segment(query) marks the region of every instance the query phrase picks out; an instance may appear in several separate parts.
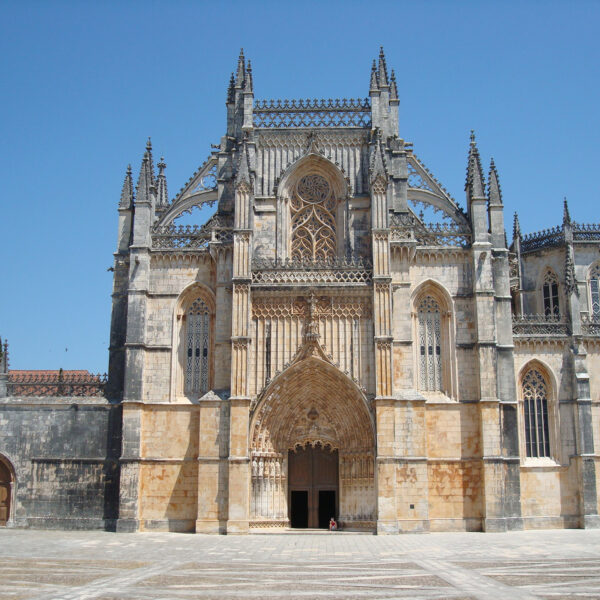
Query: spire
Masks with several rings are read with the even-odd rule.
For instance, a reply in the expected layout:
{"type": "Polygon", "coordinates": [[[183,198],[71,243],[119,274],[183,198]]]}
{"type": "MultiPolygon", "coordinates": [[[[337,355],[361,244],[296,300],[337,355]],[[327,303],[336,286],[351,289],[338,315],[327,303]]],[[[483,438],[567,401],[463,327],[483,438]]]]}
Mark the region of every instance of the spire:
{"type": "Polygon", "coordinates": [[[390,97],[390,101],[396,100],[397,102],[398,98],[398,93],[395,74],[394,70],[392,68],[391,76],[390,97]]]}
{"type": "Polygon", "coordinates": [[[152,138],[148,137],[146,148],[146,152],[148,156],[149,168],[151,179],[151,184],[154,185],[155,183],[154,166],[153,162],[152,149],[152,144],[151,139],[152,138]]]}
{"type": "Polygon", "coordinates": [[[370,81],[370,92],[374,91],[378,91],[379,87],[377,72],[376,61],[374,60],[373,59],[370,81]]]}
{"type": "Polygon", "coordinates": [[[386,61],[384,53],[383,46],[381,46],[379,56],[379,83],[381,87],[389,85],[387,73],[387,68],[386,61]]]}
{"type": "Polygon", "coordinates": [[[490,164],[489,176],[488,181],[488,201],[490,206],[502,206],[502,196],[501,189],[497,172],[495,164],[492,157],[490,164]]]}
{"type": "Polygon", "coordinates": [[[482,168],[479,154],[475,139],[474,130],[471,130],[466,183],[465,186],[469,198],[485,198],[485,186],[482,168]]]}
{"type": "Polygon", "coordinates": [[[246,77],[245,81],[244,92],[248,92],[253,93],[253,87],[252,72],[251,63],[249,59],[247,63],[246,73],[246,77]]]}
{"type": "Polygon", "coordinates": [[[252,181],[248,151],[246,136],[242,142],[239,157],[235,179],[235,188],[244,183],[248,184],[251,188],[252,184],[252,181]]]}
{"type": "Polygon", "coordinates": [[[517,239],[521,239],[521,234],[520,225],[517,212],[514,213],[513,228],[513,240],[517,239]]]}
{"type": "Polygon", "coordinates": [[[133,191],[132,174],[132,170],[131,165],[128,165],[123,185],[119,204],[119,208],[128,209],[132,208],[133,202],[133,191]]]}
{"type": "Polygon", "coordinates": [[[563,204],[563,225],[571,224],[571,220],[567,199],[568,198],[564,197],[563,204]]]}
{"type": "Polygon", "coordinates": [[[227,92],[227,104],[229,104],[234,103],[235,99],[235,80],[233,72],[232,71],[231,75],[227,92]]]}
{"type": "Polygon", "coordinates": [[[164,172],[166,165],[164,161],[164,157],[161,157],[159,162],[157,166],[159,170],[157,178],[157,207],[162,208],[168,206],[169,202],[168,197],[166,176],[165,176],[164,172]]]}
{"type": "Polygon", "coordinates": [[[239,88],[243,88],[244,85],[246,72],[245,71],[245,60],[244,55],[243,48],[241,48],[239,57],[238,61],[237,72],[235,82],[235,87],[239,88]]]}
{"type": "Polygon", "coordinates": [[[144,154],[141,165],[136,190],[136,204],[144,202],[150,202],[151,200],[150,192],[153,185],[153,179],[151,169],[151,156],[147,145],[147,149],[144,154]]]}

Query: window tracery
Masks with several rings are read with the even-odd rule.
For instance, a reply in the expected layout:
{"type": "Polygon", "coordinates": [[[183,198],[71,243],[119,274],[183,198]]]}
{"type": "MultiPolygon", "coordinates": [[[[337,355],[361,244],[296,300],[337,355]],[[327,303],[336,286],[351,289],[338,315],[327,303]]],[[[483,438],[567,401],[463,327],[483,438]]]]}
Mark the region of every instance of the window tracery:
{"type": "Polygon", "coordinates": [[[210,335],[210,311],[207,305],[201,298],[197,298],[188,309],[186,317],[186,358],[185,381],[185,393],[192,395],[200,395],[206,393],[209,388],[209,357],[210,335]]]}
{"type": "Polygon", "coordinates": [[[600,265],[596,264],[593,268],[590,273],[589,284],[591,305],[590,306],[590,313],[595,316],[600,316],[600,265]]]}
{"type": "Polygon", "coordinates": [[[542,373],[538,369],[532,368],[525,375],[522,380],[523,412],[524,416],[526,456],[530,458],[550,457],[549,421],[548,408],[548,386],[542,373]]]}
{"type": "Polygon", "coordinates": [[[333,259],[336,254],[336,226],[334,214],[336,203],[331,187],[325,178],[317,174],[303,176],[298,182],[290,201],[292,220],[292,258],[303,262],[324,261],[333,259]]]}
{"type": "Polygon", "coordinates": [[[421,301],[418,306],[419,365],[419,389],[426,391],[442,391],[441,324],[441,313],[439,304],[431,295],[427,295],[421,301]]]}
{"type": "Polygon", "coordinates": [[[544,315],[547,317],[553,317],[558,318],[560,315],[558,288],[558,279],[555,273],[548,269],[545,274],[542,288],[544,315]]]}

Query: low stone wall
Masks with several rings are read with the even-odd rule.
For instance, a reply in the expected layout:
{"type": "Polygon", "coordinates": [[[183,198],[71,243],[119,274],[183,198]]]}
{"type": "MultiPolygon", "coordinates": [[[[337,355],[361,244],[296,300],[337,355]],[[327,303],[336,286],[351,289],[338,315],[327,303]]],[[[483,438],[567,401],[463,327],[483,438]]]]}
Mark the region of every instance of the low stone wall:
{"type": "Polygon", "coordinates": [[[102,398],[60,397],[0,397],[0,454],[12,469],[14,478],[11,491],[12,499],[8,526],[23,527],[71,529],[113,529],[118,511],[119,466],[121,417],[120,406],[102,398]]]}

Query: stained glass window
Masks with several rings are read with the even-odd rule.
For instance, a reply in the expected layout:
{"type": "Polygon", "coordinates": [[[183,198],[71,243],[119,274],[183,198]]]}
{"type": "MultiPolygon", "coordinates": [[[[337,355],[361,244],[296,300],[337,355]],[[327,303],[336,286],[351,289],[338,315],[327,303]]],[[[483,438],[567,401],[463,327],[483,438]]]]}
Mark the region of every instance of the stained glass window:
{"type": "Polygon", "coordinates": [[[522,391],[524,406],[525,435],[526,457],[550,457],[549,427],[547,385],[542,373],[536,369],[530,369],[523,378],[522,385],[522,391]]]}
{"type": "Polygon", "coordinates": [[[292,219],[292,259],[304,262],[310,262],[322,260],[329,260],[335,257],[336,251],[336,228],[334,214],[336,202],[329,184],[325,178],[317,174],[302,176],[296,187],[290,203],[292,219]]]}
{"type": "Polygon", "coordinates": [[[432,296],[426,296],[420,303],[418,307],[419,364],[419,389],[427,391],[442,391],[441,327],[441,314],[439,305],[432,296]]]}
{"type": "Polygon", "coordinates": [[[544,281],[542,289],[543,295],[544,315],[547,317],[553,317],[557,318],[560,317],[558,291],[558,280],[556,275],[552,271],[548,270],[545,274],[544,281]]]}
{"type": "Polygon", "coordinates": [[[186,366],[185,389],[186,393],[192,395],[198,395],[206,393],[209,388],[209,355],[210,333],[210,311],[202,299],[198,298],[191,306],[187,313],[186,342],[186,366]]]}

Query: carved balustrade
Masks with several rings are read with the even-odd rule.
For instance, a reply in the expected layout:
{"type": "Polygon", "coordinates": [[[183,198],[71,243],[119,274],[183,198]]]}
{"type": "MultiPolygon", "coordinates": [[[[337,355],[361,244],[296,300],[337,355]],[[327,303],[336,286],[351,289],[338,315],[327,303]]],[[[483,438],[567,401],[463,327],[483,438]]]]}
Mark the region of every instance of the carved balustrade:
{"type": "Polygon", "coordinates": [[[255,128],[323,128],[358,127],[365,128],[371,126],[371,107],[369,99],[313,99],[299,100],[257,100],[253,109],[253,119],[255,128]]]}
{"type": "Polygon", "coordinates": [[[57,372],[27,373],[10,372],[8,377],[7,388],[9,396],[73,396],[80,397],[103,396],[107,378],[107,374],[77,373],[69,373],[61,370],[57,372]]]}
{"type": "Polygon", "coordinates": [[[456,223],[440,223],[424,224],[412,214],[405,213],[391,215],[390,219],[391,235],[391,242],[395,241],[416,240],[419,245],[428,246],[440,246],[468,248],[471,243],[471,233],[467,228],[456,223]]]}
{"type": "Polygon", "coordinates": [[[207,224],[201,227],[186,225],[171,225],[154,227],[152,231],[152,248],[159,250],[202,250],[208,248],[209,242],[229,242],[232,238],[232,230],[229,228],[221,228],[207,224]]]}
{"type": "Polygon", "coordinates": [[[349,284],[353,285],[368,284],[372,281],[372,265],[366,261],[335,258],[331,260],[311,261],[286,260],[284,261],[264,259],[254,260],[252,267],[252,284],[259,286],[268,286],[277,284],[292,285],[340,285],[349,284]]]}
{"type": "Polygon", "coordinates": [[[569,324],[560,316],[528,314],[526,315],[513,315],[512,323],[513,331],[513,335],[517,337],[548,337],[565,336],[569,335],[569,324]]]}
{"type": "Polygon", "coordinates": [[[584,334],[589,335],[593,335],[595,336],[600,335],[600,314],[590,315],[586,313],[581,315],[582,326],[582,330],[584,334]]]}

